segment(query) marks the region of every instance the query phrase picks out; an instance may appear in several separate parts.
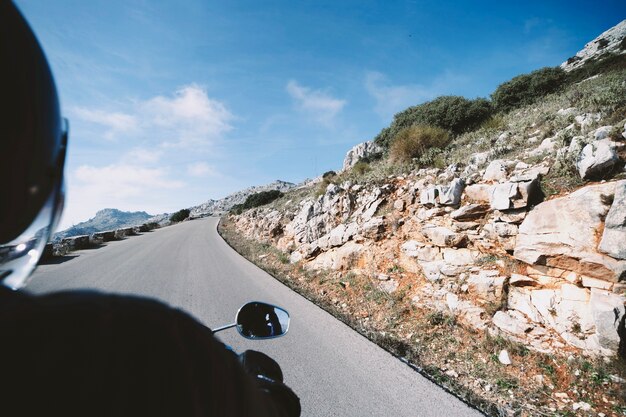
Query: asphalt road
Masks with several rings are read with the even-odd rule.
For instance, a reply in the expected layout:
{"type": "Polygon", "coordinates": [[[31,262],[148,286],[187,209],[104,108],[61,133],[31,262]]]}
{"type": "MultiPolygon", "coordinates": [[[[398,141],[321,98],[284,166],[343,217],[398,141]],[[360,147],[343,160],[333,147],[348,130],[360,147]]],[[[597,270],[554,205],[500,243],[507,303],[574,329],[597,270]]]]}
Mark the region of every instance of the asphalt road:
{"type": "Polygon", "coordinates": [[[327,313],[292,291],[240,256],[223,241],[216,231],[217,218],[207,218],[183,223],[108,244],[98,249],[78,251],[60,263],[39,266],[27,288],[31,293],[39,293],[78,288],[89,288],[110,292],[142,295],[155,298],[187,311],[209,327],[215,327],[232,322],[239,307],[246,302],[253,300],[265,301],[282,306],[290,312],[293,321],[286,337],[265,341],[251,341],[244,339],[233,329],[219,333],[219,337],[237,351],[252,349],[263,351],[278,361],[283,369],[286,383],[300,396],[304,416],[478,416],[482,415],[429,381],[402,362],[366,339],[327,313]]]}

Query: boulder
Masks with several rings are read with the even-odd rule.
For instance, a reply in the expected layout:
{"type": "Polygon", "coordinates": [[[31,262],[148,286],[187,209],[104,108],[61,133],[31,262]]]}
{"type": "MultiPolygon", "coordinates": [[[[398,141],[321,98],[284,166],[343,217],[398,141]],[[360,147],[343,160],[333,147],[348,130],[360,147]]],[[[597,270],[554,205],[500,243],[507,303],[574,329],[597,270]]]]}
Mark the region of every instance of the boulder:
{"type": "Polygon", "coordinates": [[[427,206],[433,206],[437,204],[437,198],[439,194],[438,186],[431,186],[424,190],[420,194],[420,204],[427,206]]]}
{"type": "Polygon", "coordinates": [[[590,304],[596,329],[596,333],[600,346],[613,352],[617,352],[620,346],[621,335],[626,337],[624,326],[625,309],[626,297],[611,293],[610,292],[592,288],[591,291],[590,304]]]}
{"type": "Polygon", "coordinates": [[[483,176],[483,181],[505,181],[507,177],[507,172],[506,165],[500,160],[493,160],[487,167],[483,176]]]}
{"type": "Polygon", "coordinates": [[[510,286],[508,294],[507,305],[509,309],[516,310],[522,313],[532,321],[538,323],[542,322],[540,314],[534,306],[531,300],[531,292],[524,288],[519,288],[514,286],[510,286]]]}
{"type": "Polygon", "coordinates": [[[448,186],[443,186],[439,185],[435,186],[429,186],[420,193],[420,204],[427,206],[436,206],[440,205],[449,206],[455,206],[460,203],[465,184],[463,180],[459,178],[455,178],[448,186]]]}
{"type": "Polygon", "coordinates": [[[432,282],[438,282],[441,278],[441,267],[446,263],[442,261],[434,261],[428,262],[420,261],[419,264],[422,270],[424,277],[428,280],[432,282]]]}
{"type": "MultiPolygon", "coordinates": [[[[522,337],[526,335],[526,333],[532,329],[533,325],[523,318],[521,317],[514,317],[511,313],[502,311],[497,311],[492,319],[493,324],[501,330],[513,335],[522,337]]],[[[508,362],[510,365],[510,358],[508,362]]],[[[499,360],[502,362],[502,359],[499,360]]]]}
{"type": "Polygon", "coordinates": [[[460,245],[464,243],[465,239],[465,235],[456,233],[449,229],[444,227],[436,226],[432,226],[428,227],[423,227],[422,232],[434,245],[442,247],[455,247],[460,245]]]}
{"type": "Polygon", "coordinates": [[[490,202],[492,209],[505,210],[511,208],[511,200],[515,199],[519,196],[517,183],[509,183],[498,184],[493,187],[490,202]]]}
{"type": "Polygon", "coordinates": [[[348,151],[344,159],[342,171],[344,171],[350,168],[356,164],[360,159],[367,158],[380,153],[384,150],[380,146],[372,141],[366,141],[355,146],[348,151]]]}
{"type": "Polygon", "coordinates": [[[626,261],[618,260],[601,253],[596,250],[604,219],[607,215],[616,190],[626,185],[626,180],[587,186],[567,196],[543,202],[529,212],[519,229],[514,254],[515,258],[530,264],[547,266],[575,272],[581,275],[616,282],[626,276],[626,261]]]}
{"type": "Polygon", "coordinates": [[[480,203],[485,202],[490,202],[493,191],[494,186],[486,184],[473,184],[466,187],[464,191],[468,199],[472,201],[480,203]]]}
{"type": "Polygon", "coordinates": [[[598,178],[607,175],[615,166],[619,160],[617,153],[614,148],[613,142],[609,139],[603,139],[587,145],[583,148],[578,158],[576,165],[582,179],[598,178]]]}
{"type": "Polygon", "coordinates": [[[493,186],[489,201],[493,210],[499,210],[520,209],[539,202],[544,198],[540,188],[538,179],[535,179],[530,181],[510,182],[503,183],[493,186]]]}
{"type": "Polygon", "coordinates": [[[626,260],[626,181],[621,181],[615,188],[615,192],[612,203],[605,220],[604,230],[602,236],[599,247],[599,251],[617,259],[626,260]]]}
{"type": "Polygon", "coordinates": [[[593,136],[596,141],[597,141],[609,138],[611,132],[613,128],[613,126],[607,125],[608,126],[603,126],[598,128],[593,132],[593,136]]]}
{"type": "Polygon", "coordinates": [[[332,249],[319,255],[314,259],[307,263],[305,267],[310,270],[313,269],[318,270],[322,269],[338,270],[351,268],[363,251],[364,246],[360,244],[351,241],[340,247],[332,249]]]}
{"type": "Polygon", "coordinates": [[[524,167],[524,165],[519,165],[519,163],[516,167],[509,180],[512,182],[516,182],[529,181],[537,180],[549,173],[550,169],[549,165],[542,164],[530,167],[524,167]]]}
{"type": "Polygon", "coordinates": [[[479,256],[479,252],[464,248],[460,249],[444,248],[442,251],[444,261],[448,264],[456,266],[466,266],[473,265],[475,261],[479,256]]]}
{"type": "Polygon", "coordinates": [[[515,224],[520,224],[525,218],[527,213],[526,209],[513,209],[504,211],[496,210],[495,209],[493,213],[495,221],[504,222],[515,224]]]}
{"type": "Polygon", "coordinates": [[[385,229],[385,221],[383,217],[374,217],[362,224],[359,229],[360,234],[364,237],[369,238],[375,240],[380,240],[381,236],[385,229]]]}
{"type": "Polygon", "coordinates": [[[459,178],[455,178],[457,179],[452,180],[449,186],[439,186],[439,204],[447,206],[456,206],[460,203],[462,194],[465,187],[465,184],[463,180],[459,178]]]}
{"type": "Polygon", "coordinates": [[[429,246],[413,240],[410,240],[401,245],[401,250],[403,254],[409,257],[414,258],[420,261],[427,261],[441,260],[442,256],[438,247],[429,246]]]}
{"type": "Polygon", "coordinates": [[[451,218],[458,221],[474,220],[475,219],[484,217],[489,211],[489,206],[485,204],[470,204],[463,206],[449,214],[451,218]]]}
{"type": "Polygon", "coordinates": [[[486,301],[498,301],[501,297],[506,277],[500,276],[498,270],[480,270],[478,273],[470,274],[468,281],[469,289],[470,293],[474,294],[478,297],[486,301]]]}

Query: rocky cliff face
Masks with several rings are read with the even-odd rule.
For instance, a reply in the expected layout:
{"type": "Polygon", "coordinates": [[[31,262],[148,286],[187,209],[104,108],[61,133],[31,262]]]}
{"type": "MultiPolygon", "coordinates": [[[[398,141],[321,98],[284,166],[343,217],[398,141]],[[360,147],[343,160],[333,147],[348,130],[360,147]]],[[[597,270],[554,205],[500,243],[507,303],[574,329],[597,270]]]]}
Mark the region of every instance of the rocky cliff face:
{"type": "Polygon", "coordinates": [[[558,167],[549,155],[576,159],[580,178],[597,178],[623,168],[624,141],[608,137],[611,126],[584,126],[587,117],[569,109],[579,134],[560,147],[552,137],[521,151],[520,156],[546,156],[540,163],[530,164],[517,159],[497,159],[494,152],[472,154],[463,171],[454,165],[441,169],[421,169],[405,175],[389,177],[382,185],[350,183],[330,184],[319,197],[310,196],[278,208],[267,207],[251,210],[234,219],[239,230],[249,237],[266,242],[289,254],[290,261],[310,270],[341,270],[375,277],[381,289],[390,293],[409,288],[415,303],[446,311],[473,328],[499,334],[543,352],[553,352],[568,346],[591,354],[614,355],[625,347],[626,258],[626,179],[591,182],[574,192],[546,199],[540,185],[542,178],[558,167]],[[388,273],[399,269],[405,273],[388,273]]]}
{"type": "Polygon", "coordinates": [[[626,37],[626,19],[617,25],[606,31],[592,41],[586,44],[585,47],[574,56],[561,64],[561,68],[567,71],[571,71],[585,64],[587,61],[597,59],[608,53],[613,53],[622,54],[626,53],[626,44],[623,42],[626,37]]]}
{"type": "Polygon", "coordinates": [[[211,199],[204,203],[194,207],[190,208],[192,217],[197,217],[213,215],[222,215],[230,210],[234,205],[244,203],[247,197],[250,195],[264,191],[277,190],[283,192],[285,192],[295,187],[295,184],[279,180],[260,186],[254,186],[232,194],[222,199],[216,200],[211,199]]]}

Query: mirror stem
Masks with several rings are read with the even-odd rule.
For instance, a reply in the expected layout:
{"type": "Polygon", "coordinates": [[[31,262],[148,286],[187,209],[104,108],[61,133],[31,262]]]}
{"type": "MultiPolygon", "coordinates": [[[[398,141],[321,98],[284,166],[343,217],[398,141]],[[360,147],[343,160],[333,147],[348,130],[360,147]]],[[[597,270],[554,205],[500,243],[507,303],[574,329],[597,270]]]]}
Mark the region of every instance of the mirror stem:
{"type": "Polygon", "coordinates": [[[228,329],[236,326],[237,324],[235,323],[233,323],[228,325],[222,326],[212,330],[213,335],[214,334],[220,331],[228,329]]]}

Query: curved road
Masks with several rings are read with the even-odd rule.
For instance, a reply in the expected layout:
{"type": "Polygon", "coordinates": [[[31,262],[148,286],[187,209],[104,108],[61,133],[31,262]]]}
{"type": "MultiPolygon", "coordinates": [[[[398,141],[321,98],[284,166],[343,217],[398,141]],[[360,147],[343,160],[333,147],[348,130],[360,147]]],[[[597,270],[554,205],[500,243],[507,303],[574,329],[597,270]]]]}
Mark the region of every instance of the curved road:
{"type": "Polygon", "coordinates": [[[327,313],[292,291],[240,256],[223,241],[216,231],[217,218],[208,218],[183,223],[108,244],[100,249],[75,252],[73,257],[56,264],[40,265],[27,288],[31,293],[44,293],[63,289],[87,288],[152,297],[187,311],[209,327],[230,323],[239,307],[247,301],[260,300],[283,306],[291,313],[292,321],[289,333],[283,338],[266,341],[251,341],[244,339],[233,329],[219,333],[220,339],[238,351],[254,349],[267,353],[280,363],[285,375],[285,380],[302,399],[303,416],[476,416],[482,415],[421,376],[399,360],[366,339],[327,313]]]}

